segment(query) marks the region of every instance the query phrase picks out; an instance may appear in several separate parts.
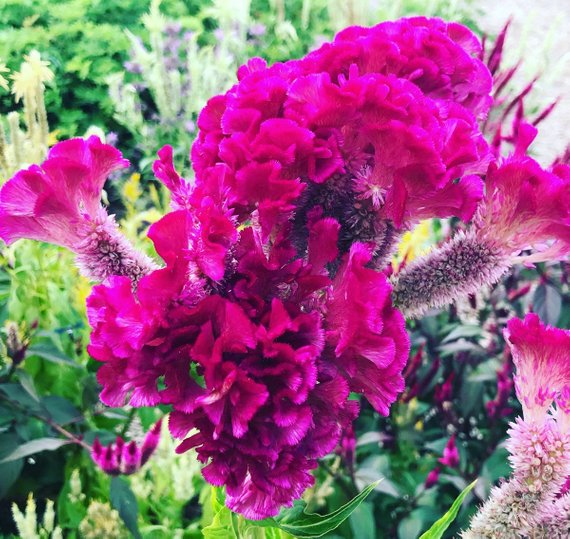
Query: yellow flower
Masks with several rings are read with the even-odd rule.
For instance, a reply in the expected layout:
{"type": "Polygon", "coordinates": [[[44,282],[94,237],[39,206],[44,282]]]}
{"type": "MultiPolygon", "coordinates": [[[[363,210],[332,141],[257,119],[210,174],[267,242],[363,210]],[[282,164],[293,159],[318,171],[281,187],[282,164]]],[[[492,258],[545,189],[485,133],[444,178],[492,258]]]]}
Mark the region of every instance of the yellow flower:
{"type": "Polygon", "coordinates": [[[131,176],[126,182],[123,187],[122,194],[125,199],[131,204],[135,204],[135,203],[141,195],[140,182],[140,174],[135,172],[131,176]]]}
{"type": "Polygon", "coordinates": [[[393,260],[393,265],[396,269],[403,261],[410,262],[418,256],[425,253],[429,246],[431,233],[431,220],[427,220],[422,222],[411,231],[406,232],[403,236],[399,246],[398,251],[393,260]]]}
{"type": "Polygon", "coordinates": [[[79,312],[85,312],[86,308],[85,306],[87,297],[90,295],[92,288],[91,284],[87,279],[82,276],[78,275],[76,282],[75,295],[74,299],[75,307],[79,312]]]}
{"type": "Polygon", "coordinates": [[[52,131],[51,131],[48,136],[48,146],[50,147],[56,144],[57,144],[59,135],[60,134],[60,130],[56,129],[52,131]]]}
{"type": "Polygon", "coordinates": [[[2,77],[2,73],[6,73],[10,71],[9,70],[6,65],[2,62],[0,62],[0,87],[1,87],[6,90],[9,90],[8,80],[3,76],[2,77]]]}
{"type": "Polygon", "coordinates": [[[24,55],[24,61],[20,67],[20,71],[11,75],[13,81],[12,88],[12,92],[15,96],[16,103],[25,95],[36,90],[39,84],[50,81],[54,79],[54,74],[49,68],[50,62],[41,59],[40,53],[36,50],[32,50],[29,55],[24,55]]]}

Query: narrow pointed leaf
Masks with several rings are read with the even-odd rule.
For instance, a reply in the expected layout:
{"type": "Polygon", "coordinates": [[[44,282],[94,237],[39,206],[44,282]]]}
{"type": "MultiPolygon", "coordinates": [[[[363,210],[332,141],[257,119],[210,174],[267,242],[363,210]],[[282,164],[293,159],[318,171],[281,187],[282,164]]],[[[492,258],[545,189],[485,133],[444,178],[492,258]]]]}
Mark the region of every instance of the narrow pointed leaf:
{"type": "Polygon", "coordinates": [[[116,509],[127,528],[133,535],[137,539],[142,538],[137,523],[138,513],[138,504],[136,498],[129,485],[125,480],[119,477],[111,477],[110,501],[113,508],[116,509]]]}
{"type": "Polygon", "coordinates": [[[378,486],[379,480],[364,489],[354,498],[338,509],[326,515],[302,513],[291,519],[288,511],[275,518],[265,520],[255,523],[259,526],[270,527],[275,527],[287,532],[297,538],[305,538],[320,537],[334,530],[348,518],[353,512],[369,495],[378,486]]]}
{"type": "Polygon", "coordinates": [[[451,507],[440,519],[436,521],[430,529],[420,536],[420,539],[441,539],[444,533],[455,519],[464,500],[468,493],[474,488],[476,481],[474,481],[462,491],[453,503],[451,507]]]}
{"type": "Polygon", "coordinates": [[[48,450],[50,451],[55,450],[69,443],[69,440],[54,438],[40,438],[25,443],[16,448],[14,451],[2,459],[0,463],[5,463],[29,456],[39,452],[48,450]]]}

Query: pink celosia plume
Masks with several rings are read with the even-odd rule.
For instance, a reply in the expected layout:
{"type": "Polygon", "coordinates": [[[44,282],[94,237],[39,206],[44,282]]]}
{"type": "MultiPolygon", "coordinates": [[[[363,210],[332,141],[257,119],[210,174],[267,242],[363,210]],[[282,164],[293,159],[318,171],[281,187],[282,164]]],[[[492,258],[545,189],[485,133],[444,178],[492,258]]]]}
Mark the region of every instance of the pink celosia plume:
{"type": "Polygon", "coordinates": [[[103,186],[110,173],[128,165],[128,161],[122,158],[120,152],[111,146],[101,143],[98,137],[93,136],[86,140],[78,138],[57,143],[50,151],[47,158],[40,166],[35,165],[18,173],[0,189],[0,237],[8,243],[24,238],[48,242],[66,247],[77,254],[78,264],[86,276],[101,282],[110,275],[125,275],[135,282],[154,267],[151,259],[136,251],[119,232],[115,223],[100,203],[103,186]]]}
{"type": "Polygon", "coordinates": [[[523,407],[525,420],[534,421],[542,421],[550,407],[554,402],[560,409],[560,419],[570,413],[568,405],[568,393],[570,389],[570,330],[564,330],[544,325],[536,314],[530,313],[522,320],[515,318],[511,319],[505,331],[505,337],[510,347],[514,364],[516,368],[515,385],[517,396],[523,407]]]}
{"type": "Polygon", "coordinates": [[[437,460],[444,465],[452,468],[456,468],[459,464],[459,453],[456,444],[456,436],[452,435],[449,439],[443,451],[443,456],[437,460]]]}
{"type": "Polygon", "coordinates": [[[86,141],[82,139],[72,139],[58,143],[50,151],[46,160],[41,166],[35,165],[19,172],[5,184],[0,192],[0,237],[9,243],[21,238],[28,238],[57,244],[74,250],[89,232],[89,228],[106,222],[107,215],[100,203],[101,193],[104,183],[111,172],[127,166],[128,163],[114,147],[100,143],[99,137],[93,136],[86,141]]]}
{"type": "Polygon", "coordinates": [[[487,537],[507,537],[511,532],[521,536],[531,536],[540,529],[551,529],[554,533],[553,537],[565,537],[557,534],[568,522],[568,510],[566,504],[559,505],[556,499],[560,494],[570,474],[570,441],[568,396],[570,392],[570,331],[547,326],[541,322],[537,315],[530,313],[522,320],[515,318],[510,320],[504,333],[516,369],[515,382],[516,393],[523,407],[523,415],[510,424],[509,437],[506,443],[513,472],[511,478],[498,487],[494,488],[489,498],[472,520],[470,529],[464,534],[464,538],[487,537]],[[552,518],[556,509],[563,511],[558,520],[552,518]],[[558,407],[555,411],[552,407],[553,403],[558,407]]]}
{"type": "Polygon", "coordinates": [[[110,475],[129,475],[138,471],[149,459],[156,449],[160,440],[160,433],[162,420],[159,420],[147,433],[142,443],[138,445],[135,441],[125,442],[122,437],[118,436],[115,442],[106,446],[102,445],[97,437],[94,441],[91,454],[93,461],[106,473],[110,475]]]}
{"type": "Polygon", "coordinates": [[[510,157],[493,162],[488,168],[485,183],[485,194],[478,207],[471,227],[466,231],[461,231],[425,257],[416,259],[397,275],[395,286],[396,303],[408,317],[422,315],[427,309],[446,305],[463,296],[474,293],[484,286],[495,284],[515,262],[529,264],[543,261],[564,259],[570,252],[570,167],[559,163],[547,171],[525,153],[537,130],[528,124],[521,124],[521,132],[514,152],[510,157]],[[522,252],[531,249],[529,254],[522,252]]]}

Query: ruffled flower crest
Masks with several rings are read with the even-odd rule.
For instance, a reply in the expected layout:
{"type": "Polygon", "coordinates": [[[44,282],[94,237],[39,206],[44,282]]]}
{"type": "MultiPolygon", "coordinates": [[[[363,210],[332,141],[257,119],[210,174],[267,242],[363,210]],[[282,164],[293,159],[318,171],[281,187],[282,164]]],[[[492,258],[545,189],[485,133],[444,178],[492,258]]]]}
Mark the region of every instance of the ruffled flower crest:
{"type": "Polygon", "coordinates": [[[564,330],[544,325],[535,313],[530,313],[522,320],[514,318],[510,320],[505,331],[505,337],[510,347],[516,369],[515,384],[517,396],[523,407],[525,420],[537,423],[543,421],[552,404],[556,403],[558,409],[557,420],[567,430],[570,420],[564,418],[570,414],[570,402],[567,398],[570,394],[570,330],[564,330]]]}
{"type": "Polygon", "coordinates": [[[496,243],[505,254],[511,255],[515,261],[533,263],[562,258],[570,252],[570,166],[558,165],[549,170],[545,170],[534,160],[525,154],[527,148],[537,134],[536,128],[528,124],[521,124],[518,145],[513,155],[497,164],[492,164],[487,173],[485,187],[487,191],[475,218],[475,223],[478,237],[490,243],[496,243]],[[521,256],[519,252],[530,247],[534,248],[532,254],[521,256]]]}

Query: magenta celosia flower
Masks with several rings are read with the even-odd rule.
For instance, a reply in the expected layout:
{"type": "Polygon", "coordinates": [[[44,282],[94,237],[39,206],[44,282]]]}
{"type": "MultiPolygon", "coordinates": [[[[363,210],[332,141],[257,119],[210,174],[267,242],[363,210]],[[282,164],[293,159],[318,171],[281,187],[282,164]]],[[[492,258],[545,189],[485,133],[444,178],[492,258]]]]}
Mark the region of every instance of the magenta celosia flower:
{"type": "Polygon", "coordinates": [[[134,473],[140,469],[149,459],[157,448],[160,438],[160,433],[162,420],[159,420],[147,433],[141,445],[139,445],[134,441],[126,442],[118,435],[115,442],[106,446],[102,445],[97,437],[94,441],[91,454],[93,461],[106,473],[110,475],[129,475],[134,473]]]}
{"type": "Polygon", "coordinates": [[[511,351],[516,370],[515,385],[517,396],[522,405],[523,415],[510,424],[509,437],[506,443],[513,472],[512,477],[491,492],[491,496],[472,520],[470,530],[464,537],[483,537],[506,536],[512,533],[522,536],[530,536],[530,532],[539,529],[540,523],[551,520],[554,509],[559,508],[555,501],[570,474],[570,435],[568,418],[570,414],[568,403],[570,372],[570,331],[545,326],[534,313],[529,313],[524,320],[510,319],[504,334],[511,351]],[[547,413],[555,401],[557,408],[552,414],[547,413]]]}
{"type": "Polygon", "coordinates": [[[364,73],[376,73],[391,74],[410,80],[427,95],[435,99],[453,101],[461,104],[483,118],[490,107],[491,76],[486,66],[479,60],[481,44],[478,38],[466,27],[456,23],[422,17],[416,17],[381,23],[371,28],[355,27],[348,28],[339,33],[331,44],[327,43],[303,60],[311,71],[324,71],[335,77],[346,73],[348,66],[355,64],[364,73]]]}
{"type": "Polygon", "coordinates": [[[449,467],[454,468],[459,465],[459,453],[455,441],[455,433],[449,439],[443,451],[443,456],[437,460],[442,464],[449,467]]]}
{"type": "Polygon", "coordinates": [[[410,349],[410,341],[405,329],[405,322],[400,312],[393,308],[390,297],[391,289],[384,274],[377,272],[366,267],[371,259],[371,251],[362,244],[356,242],[344,260],[333,282],[331,297],[327,303],[326,324],[326,339],[332,350],[331,358],[348,379],[352,390],[363,394],[377,411],[388,416],[390,405],[404,388],[404,378],[402,374],[410,349]]]}
{"type": "Polygon", "coordinates": [[[439,467],[436,467],[430,471],[426,478],[426,479],[424,483],[426,489],[428,489],[432,487],[436,484],[438,483],[439,479],[440,471],[441,471],[439,467]]]}
{"type": "Polygon", "coordinates": [[[525,421],[541,421],[554,401],[560,409],[560,419],[570,413],[570,402],[568,398],[570,387],[570,330],[564,330],[544,325],[536,314],[530,313],[523,320],[511,319],[505,331],[505,337],[511,349],[514,364],[516,368],[515,385],[517,396],[523,407],[525,421]]]}
{"type": "Polygon", "coordinates": [[[434,19],[417,18],[382,24],[370,29],[356,27],[343,31],[332,44],[328,44],[299,61],[291,61],[269,67],[261,59],[253,59],[238,71],[239,83],[222,96],[211,99],[199,117],[199,135],[191,152],[197,176],[195,196],[211,196],[212,183],[207,179],[208,170],[224,165],[224,177],[215,190],[227,193],[228,207],[240,222],[251,222],[253,213],[264,239],[294,216],[297,249],[305,250],[307,218],[313,208],[320,207],[324,217],[333,217],[340,223],[339,246],[341,255],[349,251],[352,244],[359,241],[374,244],[373,259],[380,265],[386,260],[398,235],[393,232],[424,218],[456,216],[469,220],[483,194],[481,178],[472,173],[484,173],[490,155],[473,113],[484,114],[489,104],[490,74],[477,57],[481,45],[467,28],[434,19]]]}
{"type": "MultiPolygon", "coordinates": [[[[191,429],[198,429],[180,445],[179,452],[195,447],[199,457],[206,465],[203,474],[211,484],[227,486],[227,506],[253,519],[276,514],[282,505],[289,505],[314,481],[310,472],[316,465],[316,459],[332,451],[357,412],[357,402],[349,400],[349,382],[323,354],[325,336],[322,324],[323,289],[331,282],[322,272],[324,264],[337,252],[329,246],[322,252],[312,252],[320,246],[312,241],[308,261],[292,258],[295,252],[284,235],[276,239],[268,257],[252,226],[241,231],[233,251],[232,273],[217,285],[221,293],[202,294],[191,282],[206,279],[198,270],[188,279],[196,250],[186,251],[188,227],[180,226],[180,219],[185,210],[178,210],[153,225],[150,234],[167,265],[142,278],[134,292],[126,279],[117,277],[95,288],[88,302],[89,319],[93,329],[89,351],[94,358],[104,363],[97,376],[104,387],[101,398],[110,405],[120,405],[127,397],[133,405],[171,404],[174,408],[169,427],[175,436],[184,437],[191,429]],[[190,374],[193,368],[201,380],[199,384],[190,374]],[[164,380],[164,389],[159,388],[159,379],[164,380]]],[[[336,224],[316,219],[314,226],[316,231],[336,224]]],[[[232,238],[235,230],[225,230],[227,240],[232,238]]]]}
{"type": "Polygon", "coordinates": [[[41,166],[33,165],[29,169],[20,171],[1,188],[0,195],[0,237],[8,243],[24,238],[48,242],[66,247],[78,255],[78,264],[86,276],[100,281],[111,275],[125,275],[135,281],[153,268],[152,262],[145,256],[137,252],[119,232],[112,218],[108,216],[100,201],[103,185],[110,173],[129,165],[117,149],[102,143],[95,135],[86,140],[77,138],[58,143],[50,151],[47,158],[41,166]]]}
{"type": "Polygon", "coordinates": [[[524,155],[524,152],[536,134],[536,129],[526,124],[526,139],[512,156],[498,165],[492,164],[486,176],[486,194],[475,219],[478,237],[492,245],[496,245],[498,250],[515,257],[524,249],[532,247],[534,251],[531,255],[519,256],[518,259],[531,263],[560,258],[570,253],[570,166],[559,165],[550,170],[545,170],[534,160],[524,155]]]}
{"type": "Polygon", "coordinates": [[[511,394],[514,383],[512,377],[512,367],[510,361],[505,361],[502,367],[497,372],[497,393],[494,399],[486,403],[487,413],[491,419],[495,419],[507,416],[512,412],[512,408],[508,406],[508,400],[511,394]]]}

